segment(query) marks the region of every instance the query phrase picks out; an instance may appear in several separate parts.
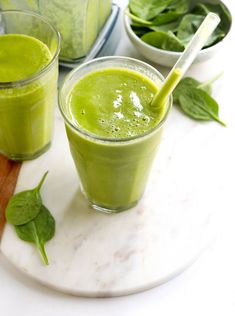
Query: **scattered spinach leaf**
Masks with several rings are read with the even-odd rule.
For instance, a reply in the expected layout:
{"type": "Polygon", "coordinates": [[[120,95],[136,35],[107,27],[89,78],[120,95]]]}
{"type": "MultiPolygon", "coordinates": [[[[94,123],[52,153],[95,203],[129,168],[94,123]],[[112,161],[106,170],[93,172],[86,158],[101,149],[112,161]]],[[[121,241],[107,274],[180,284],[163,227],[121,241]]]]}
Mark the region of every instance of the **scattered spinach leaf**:
{"type": "Polygon", "coordinates": [[[179,103],[179,99],[180,95],[184,94],[185,91],[192,88],[197,88],[199,86],[200,82],[190,77],[184,77],[179,83],[173,93],[173,99],[175,104],[177,104],[179,103]]]}
{"type": "Polygon", "coordinates": [[[183,94],[179,96],[179,105],[180,107],[186,114],[194,119],[199,120],[214,120],[221,124],[221,125],[225,126],[225,123],[220,120],[218,116],[218,109],[219,107],[217,102],[208,94],[204,91],[200,89],[194,88],[188,90],[183,94]]]}
{"type": "Polygon", "coordinates": [[[219,108],[218,104],[210,95],[212,89],[211,84],[221,76],[221,73],[205,83],[201,83],[193,78],[187,77],[181,80],[173,93],[174,103],[178,105],[185,114],[194,119],[199,120],[204,120],[206,121],[210,120],[214,120],[220,123],[221,125],[226,126],[225,123],[220,120],[218,116],[219,108]]]}
{"type": "Polygon", "coordinates": [[[55,221],[48,209],[44,206],[42,204],[39,214],[31,221],[23,225],[17,226],[14,227],[19,238],[25,241],[30,242],[35,244],[40,252],[43,260],[46,265],[50,264],[49,263],[47,255],[45,249],[45,243],[51,239],[54,236],[55,232],[55,221]]]}
{"type": "Polygon", "coordinates": [[[31,190],[23,191],[14,195],[10,200],[6,209],[6,217],[7,221],[13,225],[21,225],[27,223],[36,217],[38,214],[42,205],[42,201],[41,197],[40,192],[41,187],[48,173],[47,171],[43,176],[40,182],[37,186],[37,187],[31,190]]]}
{"type": "Polygon", "coordinates": [[[142,36],[141,39],[148,44],[161,49],[172,51],[172,50],[177,51],[183,51],[184,47],[174,34],[174,33],[171,32],[156,31],[152,32],[149,32],[142,36]]]}
{"type": "Polygon", "coordinates": [[[209,94],[211,95],[212,91],[212,84],[220,78],[223,74],[223,72],[221,72],[219,73],[207,81],[206,81],[202,83],[199,82],[199,86],[198,84],[197,88],[203,90],[209,94]]]}

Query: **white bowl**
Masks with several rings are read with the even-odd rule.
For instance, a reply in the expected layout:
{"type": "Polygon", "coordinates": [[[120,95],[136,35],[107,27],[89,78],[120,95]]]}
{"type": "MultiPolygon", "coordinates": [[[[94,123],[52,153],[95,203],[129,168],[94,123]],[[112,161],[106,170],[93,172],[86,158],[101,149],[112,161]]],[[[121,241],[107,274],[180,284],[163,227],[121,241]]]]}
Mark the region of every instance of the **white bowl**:
{"type": "MultiPolygon", "coordinates": [[[[147,59],[153,62],[163,66],[172,67],[176,62],[182,54],[182,52],[176,52],[164,50],[155,47],[148,44],[143,41],[135,34],[130,25],[131,24],[131,20],[125,13],[128,8],[124,11],[124,22],[125,29],[129,38],[133,44],[142,55],[147,59]]],[[[195,63],[206,61],[216,55],[221,48],[223,44],[224,39],[208,48],[201,50],[194,62],[195,63]]],[[[225,38],[229,35],[227,34],[225,38]]]]}

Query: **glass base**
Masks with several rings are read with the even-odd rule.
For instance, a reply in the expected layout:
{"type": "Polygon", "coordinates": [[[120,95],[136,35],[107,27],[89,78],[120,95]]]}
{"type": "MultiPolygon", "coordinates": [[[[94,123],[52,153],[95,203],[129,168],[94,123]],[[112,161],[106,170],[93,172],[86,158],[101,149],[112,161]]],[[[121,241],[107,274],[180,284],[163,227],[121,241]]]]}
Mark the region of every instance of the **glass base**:
{"type": "Polygon", "coordinates": [[[115,208],[108,208],[107,206],[101,205],[96,202],[95,202],[88,198],[87,194],[85,193],[81,183],[80,184],[80,188],[81,192],[85,198],[89,203],[93,209],[102,213],[109,214],[113,214],[118,213],[129,210],[130,209],[134,207],[138,204],[139,200],[136,201],[130,204],[123,206],[122,206],[115,208]]]}
{"type": "Polygon", "coordinates": [[[1,151],[0,152],[1,154],[10,160],[17,161],[21,161],[32,160],[38,157],[44,153],[50,148],[51,144],[51,142],[48,143],[48,144],[36,152],[35,153],[27,154],[14,154],[8,153],[1,151]]]}
{"type": "Polygon", "coordinates": [[[93,209],[95,209],[97,211],[108,214],[113,214],[118,213],[129,210],[130,209],[137,205],[138,201],[135,202],[126,206],[113,209],[104,207],[93,203],[89,201],[93,209]]]}

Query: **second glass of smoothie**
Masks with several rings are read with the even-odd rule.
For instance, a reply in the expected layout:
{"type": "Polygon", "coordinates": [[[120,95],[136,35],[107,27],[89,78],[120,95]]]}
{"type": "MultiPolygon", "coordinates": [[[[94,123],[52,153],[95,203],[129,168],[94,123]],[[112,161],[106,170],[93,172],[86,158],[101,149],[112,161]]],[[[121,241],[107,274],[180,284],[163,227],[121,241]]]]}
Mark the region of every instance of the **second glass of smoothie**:
{"type": "Polygon", "coordinates": [[[160,143],[163,126],[172,103],[171,97],[163,106],[153,110],[150,104],[154,95],[162,84],[163,77],[155,68],[143,62],[134,59],[123,57],[106,57],[97,59],[82,65],[68,75],[60,91],[60,109],[65,121],[65,125],[71,151],[79,176],[83,192],[95,209],[105,212],[112,213],[123,211],[136,205],[143,194],[151,167],[160,143]]]}
{"type": "Polygon", "coordinates": [[[0,152],[8,158],[14,160],[26,160],[35,158],[44,152],[49,148],[51,141],[53,128],[54,110],[56,99],[58,71],[58,56],[60,48],[60,38],[59,34],[51,24],[43,17],[33,12],[15,11],[0,11],[0,152]]]}

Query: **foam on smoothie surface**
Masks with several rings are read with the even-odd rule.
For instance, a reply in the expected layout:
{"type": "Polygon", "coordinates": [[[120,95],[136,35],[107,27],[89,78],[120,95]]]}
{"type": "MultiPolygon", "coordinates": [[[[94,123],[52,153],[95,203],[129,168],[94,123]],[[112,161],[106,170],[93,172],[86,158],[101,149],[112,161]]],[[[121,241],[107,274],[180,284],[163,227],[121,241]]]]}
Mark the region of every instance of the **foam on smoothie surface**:
{"type": "Polygon", "coordinates": [[[25,79],[37,73],[41,70],[48,65],[52,58],[49,48],[45,44],[39,40],[35,38],[29,36],[18,34],[8,34],[0,36],[0,82],[11,82],[25,79]]]}
{"type": "Polygon", "coordinates": [[[125,138],[140,135],[150,130],[156,126],[162,118],[164,112],[164,108],[159,108],[157,112],[153,112],[150,106],[151,101],[157,90],[156,85],[148,78],[134,71],[120,68],[110,68],[101,70],[88,74],[75,84],[69,97],[68,108],[69,117],[77,127],[87,132],[99,137],[112,138],[125,138]]]}

